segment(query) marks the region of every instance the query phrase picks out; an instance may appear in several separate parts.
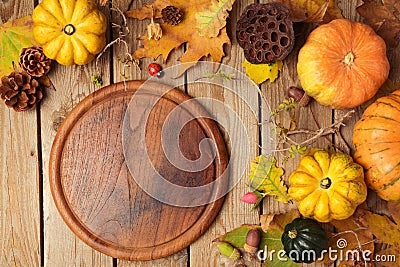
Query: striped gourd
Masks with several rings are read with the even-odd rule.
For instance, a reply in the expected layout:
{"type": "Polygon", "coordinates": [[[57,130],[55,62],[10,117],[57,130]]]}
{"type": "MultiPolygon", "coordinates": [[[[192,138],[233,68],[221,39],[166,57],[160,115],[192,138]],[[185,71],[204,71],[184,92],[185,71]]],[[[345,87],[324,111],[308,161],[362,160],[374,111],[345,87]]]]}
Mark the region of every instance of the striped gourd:
{"type": "Polygon", "coordinates": [[[377,100],[366,109],[362,117],[355,125],[353,136],[353,142],[355,149],[354,160],[364,167],[366,171],[365,176],[366,182],[369,187],[377,192],[378,196],[385,200],[391,201],[400,202],[400,89],[387,96],[382,97],[377,100]]]}

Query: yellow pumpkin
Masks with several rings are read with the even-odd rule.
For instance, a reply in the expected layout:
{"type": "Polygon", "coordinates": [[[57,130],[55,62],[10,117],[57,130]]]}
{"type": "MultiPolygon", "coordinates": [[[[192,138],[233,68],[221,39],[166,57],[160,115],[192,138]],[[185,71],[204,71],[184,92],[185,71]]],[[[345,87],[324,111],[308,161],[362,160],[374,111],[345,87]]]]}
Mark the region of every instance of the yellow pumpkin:
{"type": "Polygon", "coordinates": [[[386,45],[382,38],[377,35],[370,27],[364,24],[343,19],[337,19],[316,28],[309,36],[306,42],[299,52],[298,59],[297,69],[301,84],[305,92],[322,105],[329,106],[336,109],[352,108],[361,104],[373,97],[388,77],[390,66],[386,54],[386,45]]]}
{"type": "Polygon", "coordinates": [[[107,26],[106,16],[98,10],[96,4],[89,0],[44,0],[34,9],[32,17],[34,23],[33,32],[35,39],[43,48],[45,55],[63,65],[69,65],[76,64],[81,65],[86,64],[93,60],[96,54],[102,51],[106,44],[106,38],[105,34],[107,26]]]}
{"type": "Polygon", "coordinates": [[[304,155],[295,171],[290,175],[289,180],[290,185],[289,190],[289,194],[292,199],[298,202],[298,208],[301,214],[306,217],[311,217],[321,222],[328,222],[332,220],[342,220],[351,216],[354,212],[357,206],[366,200],[367,192],[367,188],[364,179],[364,175],[363,168],[359,165],[348,155],[342,153],[330,152],[320,149],[313,149],[304,155]]]}

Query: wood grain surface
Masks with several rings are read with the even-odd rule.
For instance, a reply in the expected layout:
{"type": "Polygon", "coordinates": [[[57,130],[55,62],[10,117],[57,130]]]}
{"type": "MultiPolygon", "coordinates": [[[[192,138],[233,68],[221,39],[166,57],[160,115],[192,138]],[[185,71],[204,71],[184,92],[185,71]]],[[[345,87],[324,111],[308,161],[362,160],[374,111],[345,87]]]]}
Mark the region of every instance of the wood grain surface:
{"type": "MultiPolygon", "coordinates": [[[[41,204],[40,195],[39,158],[37,131],[39,127],[35,110],[24,113],[16,113],[1,104],[0,109],[0,266],[39,266],[41,259],[40,253],[41,249],[41,237],[40,208],[41,204]]],[[[1,23],[28,15],[34,7],[33,1],[25,0],[12,0],[0,2],[0,19],[1,23]]]]}
{"type": "MultiPolygon", "coordinates": [[[[93,62],[87,65],[67,67],[54,64],[50,77],[57,91],[47,90],[39,109],[18,114],[0,104],[0,147],[1,151],[0,158],[1,169],[0,180],[0,266],[102,266],[106,267],[117,266],[131,267],[166,266],[234,266],[233,262],[219,255],[211,241],[223,233],[239,226],[244,223],[258,223],[258,214],[285,211],[294,207],[280,204],[271,198],[265,199],[260,209],[252,212],[250,206],[240,202],[240,198],[247,190],[246,180],[248,169],[242,174],[237,166],[248,163],[240,159],[232,163],[231,175],[242,178],[236,187],[227,195],[225,203],[215,221],[204,234],[195,243],[173,255],[161,259],[149,261],[133,261],[117,260],[93,249],[82,241],[68,228],[56,209],[51,194],[49,180],[50,151],[58,128],[72,108],[91,93],[100,89],[92,83],[90,76],[94,74],[101,74],[105,86],[123,80],[123,74],[130,79],[148,79],[147,66],[153,59],[143,60],[138,67],[134,65],[126,67],[119,61],[126,55],[124,45],[116,45],[102,56],[97,65],[93,62]]],[[[248,138],[253,141],[250,150],[252,157],[263,152],[259,147],[269,147],[269,129],[265,127],[256,127],[257,123],[236,97],[222,87],[202,84],[197,84],[179,88],[192,96],[205,96],[219,100],[231,107],[246,123],[250,130],[248,136],[232,135],[238,138],[248,138]]],[[[296,69],[296,54],[292,53],[284,63],[284,68],[277,81],[272,84],[266,82],[260,87],[272,110],[285,98],[288,86],[299,85],[296,69]]],[[[309,114],[311,108],[321,126],[330,124],[347,111],[333,111],[313,103],[310,108],[295,109],[294,116],[298,122],[298,128],[315,129],[317,126],[309,114]]],[[[255,2],[248,0],[236,0],[228,24],[228,32],[233,45],[225,50],[227,54],[224,63],[242,71],[243,54],[235,39],[235,22],[246,5],[255,2]]],[[[0,4],[0,19],[4,22],[30,14],[38,0],[2,0],[0,4]]],[[[121,18],[114,12],[110,11],[110,7],[117,7],[124,11],[150,3],[152,0],[111,0],[102,10],[111,21],[121,23],[121,18]]],[[[128,25],[131,32],[127,38],[128,46],[131,52],[141,44],[136,38],[143,34],[149,21],[140,21],[128,19],[128,25]]],[[[361,1],[341,0],[339,5],[343,11],[344,16],[353,20],[362,20],[354,10],[361,1]]],[[[390,77],[393,81],[397,81],[400,74],[398,61],[400,57],[400,48],[389,50],[388,56],[392,67],[390,77]]],[[[350,145],[353,125],[363,112],[363,108],[357,108],[355,116],[346,125],[341,134],[350,145]]],[[[165,64],[160,57],[155,60],[165,68],[177,64],[185,46],[172,52],[169,59],[165,64]]],[[[383,203],[371,191],[368,204],[374,211],[385,212],[383,203]]],[[[205,107],[212,116],[223,118],[224,111],[212,105],[205,107]]],[[[296,166],[298,158],[285,165],[285,179],[296,166]]],[[[250,90],[247,97],[254,104],[259,105],[259,98],[250,90]]],[[[109,24],[108,40],[116,39],[118,29],[112,29],[109,24]]],[[[324,147],[329,143],[328,139],[322,138],[312,145],[324,147]]],[[[262,121],[266,112],[265,108],[260,108],[257,113],[262,121]]],[[[246,261],[247,266],[259,266],[259,264],[246,261]]],[[[300,48],[302,40],[296,40],[296,49],[300,48]]],[[[232,122],[228,130],[236,129],[237,125],[232,122]]],[[[336,145],[340,145],[336,137],[327,137],[332,139],[336,145]]],[[[229,136],[224,135],[229,148],[229,136]]],[[[85,205],[75,199],[75,205],[85,205]]],[[[190,71],[183,79],[190,77],[190,71]]],[[[258,2],[272,2],[266,0],[258,2]]]]}

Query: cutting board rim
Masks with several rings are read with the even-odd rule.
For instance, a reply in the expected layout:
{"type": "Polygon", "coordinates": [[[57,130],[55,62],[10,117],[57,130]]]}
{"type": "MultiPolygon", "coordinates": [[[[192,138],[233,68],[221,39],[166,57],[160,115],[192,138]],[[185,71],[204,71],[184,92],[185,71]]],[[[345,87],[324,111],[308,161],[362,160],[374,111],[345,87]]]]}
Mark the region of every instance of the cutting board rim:
{"type": "MultiPolygon", "coordinates": [[[[96,91],[85,98],[77,105],[73,109],[67,116],[57,131],[50,154],[49,171],[50,187],[54,202],[60,214],[64,221],[74,234],[91,247],[96,250],[113,257],[126,260],[152,260],[165,257],[180,251],[188,246],[200,237],[208,228],[212,223],[222,207],[225,196],[213,202],[206,205],[198,220],[179,236],[167,242],[156,246],[143,248],[131,248],[121,247],[116,244],[106,243],[99,238],[81,223],[69,206],[63,192],[63,185],[61,184],[60,171],[61,160],[60,156],[63,152],[65,140],[83,116],[86,113],[103,101],[107,101],[110,97],[114,98],[124,96],[133,95],[140,86],[145,83],[143,80],[126,81],[126,90],[123,82],[118,83],[106,86],[96,91]]],[[[224,140],[220,131],[215,122],[208,120],[201,122],[207,127],[202,127],[208,138],[212,138],[218,146],[219,152],[214,160],[216,178],[223,174],[227,167],[229,158],[224,140]]],[[[172,100],[176,103],[191,99],[191,97],[180,90],[160,83],[150,82],[146,81],[146,86],[158,86],[158,88],[163,90],[167,89],[170,91],[162,97],[172,97],[167,100],[172,100]],[[176,96],[178,101],[173,100],[176,96]]],[[[225,189],[219,187],[218,192],[225,189]]],[[[199,104],[196,108],[202,108],[199,104]]]]}

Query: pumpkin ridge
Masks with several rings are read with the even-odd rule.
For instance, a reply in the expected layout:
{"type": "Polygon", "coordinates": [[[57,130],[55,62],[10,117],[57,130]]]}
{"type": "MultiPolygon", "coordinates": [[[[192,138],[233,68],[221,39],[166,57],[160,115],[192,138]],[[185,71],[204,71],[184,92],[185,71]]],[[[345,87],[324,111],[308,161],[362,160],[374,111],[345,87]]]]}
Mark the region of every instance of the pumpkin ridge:
{"type": "MultiPolygon", "coordinates": [[[[372,155],[380,153],[385,151],[390,150],[390,148],[387,148],[377,151],[369,153],[372,155]]],[[[362,157],[361,155],[360,157],[362,157]]]]}
{"type": "MultiPolygon", "coordinates": [[[[41,7],[43,11],[44,11],[48,14],[45,15],[53,17],[55,20],[59,22],[62,27],[64,27],[66,23],[64,22],[66,21],[63,21],[59,20],[63,18],[59,18],[51,13],[52,12],[47,9],[46,8],[46,7],[42,5],[41,7]]],[[[47,27],[58,28],[56,27],[55,26],[51,24],[47,24],[46,21],[41,21],[40,23],[47,26],[47,27]]]]}
{"type": "Polygon", "coordinates": [[[368,131],[373,130],[384,131],[388,131],[387,129],[381,128],[357,128],[356,131],[368,131]]]}
{"type": "MultiPolygon", "coordinates": [[[[339,192],[333,188],[332,191],[333,189],[334,194],[336,194],[347,200],[351,203],[353,204],[353,203],[352,201],[348,199],[348,195],[344,195],[340,192],[339,192]]],[[[329,199],[331,198],[328,194],[329,199]]]]}
{"type": "Polygon", "coordinates": [[[300,169],[302,170],[299,170],[296,172],[297,174],[306,175],[316,180],[317,181],[319,181],[319,179],[314,176],[312,176],[314,175],[308,172],[304,169],[300,169]]]}
{"type": "Polygon", "coordinates": [[[86,14],[83,18],[82,16],[82,19],[79,21],[81,22],[76,23],[75,26],[77,26],[85,22],[86,18],[87,20],[90,15],[91,17],[91,13],[86,14]]]}
{"type": "Polygon", "coordinates": [[[397,103],[398,104],[400,104],[400,100],[397,98],[400,98],[400,96],[395,95],[391,96],[393,95],[389,95],[388,98],[389,99],[390,99],[397,103]]]}
{"type": "Polygon", "coordinates": [[[376,104],[382,104],[390,107],[400,112],[400,109],[390,103],[378,101],[376,101],[376,104]]]}
{"type": "MultiPolygon", "coordinates": [[[[297,236],[307,240],[308,241],[314,245],[318,246],[320,245],[319,241],[316,241],[316,239],[317,239],[321,236],[322,232],[316,232],[315,229],[300,229],[300,231],[298,231],[298,235],[297,236]]],[[[306,227],[311,227],[312,225],[310,224],[306,227]]]]}
{"type": "Polygon", "coordinates": [[[97,23],[97,25],[101,25],[102,20],[106,20],[106,19],[101,12],[97,12],[95,18],[95,19],[92,18],[93,14],[89,14],[78,23],[75,25],[77,29],[100,36],[106,32],[107,27],[102,27],[101,32],[102,33],[99,33],[95,26],[97,23]],[[90,29],[89,27],[88,29],[87,24],[91,25],[90,29]],[[92,21],[90,20],[96,20],[97,21],[92,21]],[[89,20],[89,23],[86,21],[89,20]]]}
{"type": "Polygon", "coordinates": [[[79,22],[86,19],[88,15],[89,15],[93,12],[97,10],[96,5],[92,0],[87,0],[85,8],[87,9],[87,13],[83,16],[81,17],[77,17],[77,12],[80,12],[75,10],[79,9],[78,8],[77,5],[76,5],[79,0],[77,0],[75,3],[75,8],[71,18],[71,23],[75,25],[75,24],[79,24],[79,22]]]}
{"type": "Polygon", "coordinates": [[[378,189],[378,191],[382,191],[387,189],[388,188],[392,186],[399,181],[400,181],[400,176],[397,177],[387,184],[386,184],[380,189],[378,189]]]}
{"type": "Polygon", "coordinates": [[[360,147],[366,145],[374,145],[387,144],[400,143],[400,141],[391,141],[389,142],[379,142],[369,143],[363,142],[359,144],[357,144],[357,147],[360,147]]]}
{"type": "Polygon", "coordinates": [[[385,175],[388,175],[389,174],[398,167],[400,166],[400,162],[398,163],[390,170],[385,173],[385,175]]]}
{"type": "Polygon", "coordinates": [[[61,6],[61,3],[60,3],[63,15],[64,19],[65,18],[69,20],[65,22],[68,24],[70,22],[73,16],[74,10],[75,12],[76,1],[72,1],[70,2],[74,5],[71,8],[73,11],[70,18],[67,18],[67,14],[68,12],[66,9],[65,11],[62,4],[61,6]]]}
{"type": "Polygon", "coordinates": [[[390,117],[385,116],[381,115],[367,115],[364,117],[371,118],[380,118],[386,120],[394,121],[395,122],[400,123],[400,121],[398,121],[390,117]]]}

